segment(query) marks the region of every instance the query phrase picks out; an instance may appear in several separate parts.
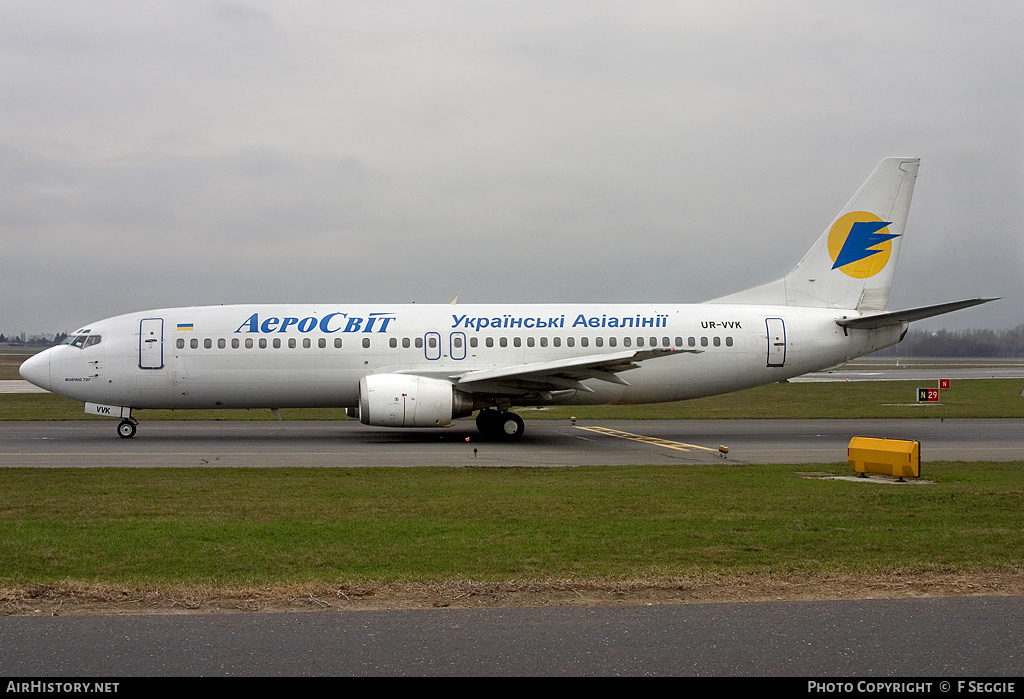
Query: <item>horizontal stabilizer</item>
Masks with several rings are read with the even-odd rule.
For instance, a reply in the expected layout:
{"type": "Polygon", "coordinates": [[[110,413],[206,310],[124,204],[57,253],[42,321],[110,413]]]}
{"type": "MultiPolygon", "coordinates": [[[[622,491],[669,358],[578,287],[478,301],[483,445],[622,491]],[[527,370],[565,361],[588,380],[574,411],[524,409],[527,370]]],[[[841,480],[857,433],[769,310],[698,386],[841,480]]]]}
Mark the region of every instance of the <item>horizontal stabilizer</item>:
{"type": "Polygon", "coordinates": [[[997,300],[997,298],[977,298],[967,300],[905,310],[853,318],[843,319],[836,321],[841,327],[863,329],[874,329],[902,323],[907,323],[935,316],[997,300]]]}

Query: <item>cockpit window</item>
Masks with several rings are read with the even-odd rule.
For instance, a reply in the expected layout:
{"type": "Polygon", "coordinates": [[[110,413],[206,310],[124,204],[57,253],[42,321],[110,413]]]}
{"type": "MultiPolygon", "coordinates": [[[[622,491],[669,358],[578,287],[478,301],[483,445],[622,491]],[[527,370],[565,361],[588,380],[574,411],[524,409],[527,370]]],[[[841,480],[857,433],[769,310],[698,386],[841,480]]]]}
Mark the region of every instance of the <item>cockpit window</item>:
{"type": "Polygon", "coordinates": [[[70,345],[79,348],[84,348],[99,344],[101,341],[101,335],[83,335],[72,335],[66,338],[62,344],[70,345]]]}

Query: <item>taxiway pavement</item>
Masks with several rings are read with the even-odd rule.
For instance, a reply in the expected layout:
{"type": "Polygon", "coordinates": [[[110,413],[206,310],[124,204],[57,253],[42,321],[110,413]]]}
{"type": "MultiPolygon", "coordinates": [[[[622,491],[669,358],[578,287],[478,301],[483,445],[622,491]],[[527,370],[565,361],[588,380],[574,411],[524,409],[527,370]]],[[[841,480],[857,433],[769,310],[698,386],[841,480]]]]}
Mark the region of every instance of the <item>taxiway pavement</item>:
{"type": "Polygon", "coordinates": [[[525,438],[513,444],[483,440],[470,420],[457,421],[451,428],[438,430],[371,428],[354,421],[161,421],[141,422],[136,438],[122,439],[115,434],[115,421],[27,422],[0,422],[0,467],[365,467],[447,466],[452,467],[558,467],[588,465],[735,463],[846,463],[850,438],[860,436],[919,440],[923,461],[1004,461],[1024,458],[1024,419],[873,419],[865,420],[606,420],[602,421],[528,420],[525,438]],[[726,457],[719,452],[720,445],[729,448],[726,457]]]}
{"type": "MultiPolygon", "coordinates": [[[[635,607],[574,607],[468,610],[444,609],[403,611],[260,614],[27,617],[0,617],[0,666],[8,676],[36,679],[45,677],[348,676],[604,676],[789,677],[795,691],[807,694],[808,679],[862,678],[871,683],[857,693],[886,693],[880,683],[916,677],[903,691],[925,691],[919,683],[934,682],[928,694],[967,691],[956,678],[1019,678],[1024,670],[1024,597],[966,597],[962,598],[708,604],[635,607]]],[[[1021,685],[1017,684],[992,691],[1015,693],[1021,685]]],[[[118,691],[131,691],[134,686],[129,680],[118,691]]]]}

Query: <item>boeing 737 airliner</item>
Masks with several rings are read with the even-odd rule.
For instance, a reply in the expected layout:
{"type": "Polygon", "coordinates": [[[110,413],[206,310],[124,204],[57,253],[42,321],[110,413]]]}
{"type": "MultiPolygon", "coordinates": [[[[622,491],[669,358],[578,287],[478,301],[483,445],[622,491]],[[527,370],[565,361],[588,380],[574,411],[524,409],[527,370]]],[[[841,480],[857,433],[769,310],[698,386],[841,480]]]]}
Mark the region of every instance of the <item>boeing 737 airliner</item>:
{"type": "Polygon", "coordinates": [[[699,304],[398,305],[394,304],[245,305],[169,308],[126,314],[82,326],[63,343],[29,359],[19,369],[24,378],[42,388],[85,403],[85,412],[119,418],[119,436],[134,437],[137,409],[343,407],[367,425],[397,427],[443,427],[478,410],[477,426],[483,434],[510,440],[522,436],[525,424],[510,407],[555,404],[632,404],[681,400],[741,390],[830,367],[900,342],[910,322],[993,300],[974,299],[896,312],[885,311],[919,165],[917,158],[885,158],[794,269],[774,282],[699,304]]]}

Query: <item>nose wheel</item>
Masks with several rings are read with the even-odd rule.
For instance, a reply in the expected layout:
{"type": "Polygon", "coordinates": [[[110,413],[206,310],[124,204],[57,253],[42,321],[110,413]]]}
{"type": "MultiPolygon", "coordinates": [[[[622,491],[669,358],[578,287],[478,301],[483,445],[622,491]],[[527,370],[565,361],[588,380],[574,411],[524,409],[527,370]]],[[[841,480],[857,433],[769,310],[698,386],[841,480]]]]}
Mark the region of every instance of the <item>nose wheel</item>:
{"type": "Polygon", "coordinates": [[[122,438],[131,438],[135,436],[137,429],[137,422],[130,419],[125,419],[120,422],[117,427],[118,435],[122,438]]]}

